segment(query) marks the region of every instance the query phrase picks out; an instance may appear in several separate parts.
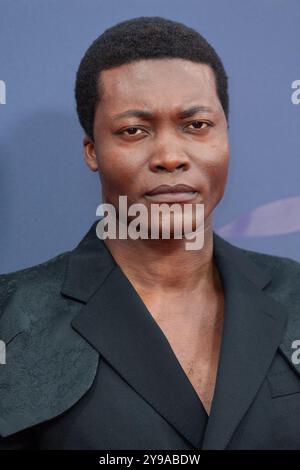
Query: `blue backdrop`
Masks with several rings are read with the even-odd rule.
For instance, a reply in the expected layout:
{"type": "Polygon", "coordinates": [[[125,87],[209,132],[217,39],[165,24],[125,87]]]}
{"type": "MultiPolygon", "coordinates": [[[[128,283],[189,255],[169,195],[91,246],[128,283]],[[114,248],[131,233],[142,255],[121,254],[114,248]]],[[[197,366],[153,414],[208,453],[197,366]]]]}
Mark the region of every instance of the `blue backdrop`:
{"type": "Polygon", "coordinates": [[[199,31],[213,45],[223,61],[229,78],[231,164],[225,197],[215,211],[215,230],[234,244],[246,248],[300,260],[300,157],[299,153],[300,95],[300,34],[299,30],[300,2],[296,0],[252,0],[248,2],[239,0],[150,0],[109,0],[0,0],[0,214],[1,226],[0,235],[1,273],[12,271],[42,262],[63,251],[73,249],[95,219],[96,206],[101,202],[98,174],[90,172],[83,160],[82,140],[83,134],[76,116],[74,94],[75,74],[81,58],[88,46],[105,29],[123,20],[139,16],[157,15],[183,22],[199,31]]]}

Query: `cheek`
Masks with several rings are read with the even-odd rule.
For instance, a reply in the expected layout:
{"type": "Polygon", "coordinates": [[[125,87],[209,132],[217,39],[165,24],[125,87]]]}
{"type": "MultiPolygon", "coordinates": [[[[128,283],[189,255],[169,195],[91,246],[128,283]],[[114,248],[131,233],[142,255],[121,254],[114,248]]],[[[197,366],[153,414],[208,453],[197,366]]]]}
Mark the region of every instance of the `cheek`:
{"type": "Polygon", "coordinates": [[[130,158],[127,151],[124,155],[119,151],[113,151],[107,152],[109,151],[104,152],[104,151],[97,153],[98,157],[98,165],[101,183],[103,190],[112,197],[120,195],[127,195],[131,192],[134,192],[137,185],[137,176],[139,173],[139,169],[135,163],[136,159],[130,158]]]}
{"type": "Polygon", "coordinates": [[[224,194],[227,179],[229,164],[229,153],[227,151],[220,153],[219,157],[212,160],[210,165],[207,166],[207,172],[209,191],[209,195],[212,202],[217,203],[224,194]]]}
{"type": "Polygon", "coordinates": [[[223,154],[219,159],[213,170],[212,175],[213,176],[215,181],[221,184],[226,182],[225,181],[227,176],[228,171],[229,159],[228,154],[223,154]]]}

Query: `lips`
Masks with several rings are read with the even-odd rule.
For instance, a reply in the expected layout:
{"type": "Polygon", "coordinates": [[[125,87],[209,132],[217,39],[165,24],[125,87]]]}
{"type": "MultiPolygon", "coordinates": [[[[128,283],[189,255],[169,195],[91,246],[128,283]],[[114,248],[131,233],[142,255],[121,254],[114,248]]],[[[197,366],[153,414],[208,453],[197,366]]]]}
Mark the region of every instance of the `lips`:
{"type": "Polygon", "coordinates": [[[198,193],[196,189],[190,185],[182,184],[177,184],[175,185],[160,185],[151,190],[145,193],[145,197],[153,202],[185,202],[190,201],[195,198],[198,193]]]}
{"type": "Polygon", "coordinates": [[[154,188],[153,190],[146,192],[146,195],[153,195],[169,193],[175,193],[182,192],[180,193],[192,192],[196,192],[196,189],[191,186],[184,184],[169,185],[163,184],[165,185],[160,185],[154,188]]]}

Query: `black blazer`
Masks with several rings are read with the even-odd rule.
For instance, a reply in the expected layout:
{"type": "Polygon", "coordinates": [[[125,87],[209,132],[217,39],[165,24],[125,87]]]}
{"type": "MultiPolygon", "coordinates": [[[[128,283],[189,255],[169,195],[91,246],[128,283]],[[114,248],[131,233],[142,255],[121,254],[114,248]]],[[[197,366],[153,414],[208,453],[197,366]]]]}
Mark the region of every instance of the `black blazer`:
{"type": "Polygon", "coordinates": [[[214,233],[214,255],[225,291],[225,317],[219,365],[211,413],[208,417],[196,392],[177,359],[166,337],[105,245],[95,234],[96,221],[76,248],[36,266],[0,276],[0,338],[6,342],[6,363],[0,366],[0,448],[129,450],[138,449],[300,449],[300,365],[293,358],[293,340],[300,340],[300,263],[289,259],[241,249],[229,243],[214,233]]]}

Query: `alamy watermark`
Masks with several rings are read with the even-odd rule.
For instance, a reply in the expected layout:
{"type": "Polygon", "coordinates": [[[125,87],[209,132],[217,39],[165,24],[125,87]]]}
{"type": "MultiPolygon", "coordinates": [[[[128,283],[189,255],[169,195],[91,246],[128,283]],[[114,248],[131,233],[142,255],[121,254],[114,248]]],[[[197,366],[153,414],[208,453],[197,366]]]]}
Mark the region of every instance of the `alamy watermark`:
{"type": "Polygon", "coordinates": [[[6,85],[5,81],[1,80],[0,81],[0,104],[6,104],[6,85]]]}
{"type": "Polygon", "coordinates": [[[6,364],[6,345],[4,341],[2,340],[0,340],[0,365],[2,365],[6,364]]]}
{"type": "Polygon", "coordinates": [[[294,80],[291,85],[291,88],[294,90],[291,96],[291,100],[292,104],[297,105],[299,105],[300,103],[300,80],[294,80]]]}
{"type": "Polygon", "coordinates": [[[293,364],[297,365],[300,364],[300,340],[294,340],[292,343],[291,348],[295,350],[292,355],[291,359],[293,364]]]}
{"type": "Polygon", "coordinates": [[[108,238],[113,239],[119,238],[120,239],[159,239],[180,239],[184,238],[191,241],[185,242],[185,250],[198,250],[204,247],[204,203],[198,203],[197,204],[187,203],[182,204],[178,203],[169,204],[167,203],[152,203],[149,215],[149,209],[145,204],[137,203],[127,206],[127,196],[121,195],[119,198],[118,215],[114,205],[109,203],[103,203],[98,206],[95,215],[104,217],[98,223],[96,227],[97,238],[104,239],[108,238]],[[135,217],[133,220],[127,220],[130,218],[135,217]]]}

